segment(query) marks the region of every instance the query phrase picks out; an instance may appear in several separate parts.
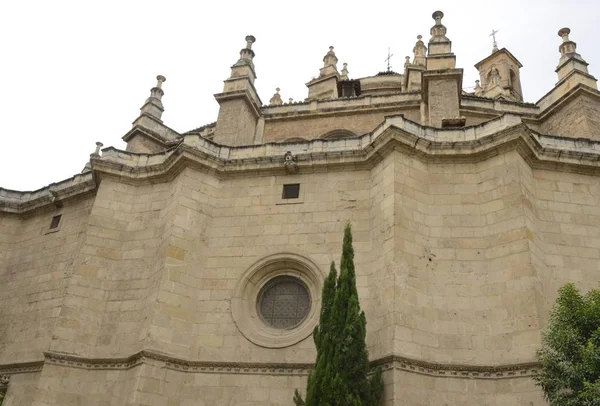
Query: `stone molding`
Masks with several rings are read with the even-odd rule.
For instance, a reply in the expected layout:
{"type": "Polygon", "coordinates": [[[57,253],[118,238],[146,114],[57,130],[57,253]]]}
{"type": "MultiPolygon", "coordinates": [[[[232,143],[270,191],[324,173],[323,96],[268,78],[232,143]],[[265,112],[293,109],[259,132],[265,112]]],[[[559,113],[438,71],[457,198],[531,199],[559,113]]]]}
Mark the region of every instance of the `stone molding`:
{"type": "Polygon", "coordinates": [[[290,253],[278,253],[259,260],[249,267],[239,279],[233,292],[231,300],[231,312],[235,325],[243,336],[254,344],[267,348],[283,348],[296,344],[310,336],[318,322],[321,298],[322,285],[325,275],[313,261],[301,255],[290,253]],[[262,320],[257,311],[259,294],[265,285],[275,277],[288,275],[300,279],[309,292],[311,299],[311,309],[303,322],[293,329],[278,329],[270,327],[262,320]]]}
{"type": "Polygon", "coordinates": [[[186,167],[192,167],[220,178],[252,176],[286,175],[286,168],[281,158],[289,150],[296,158],[298,173],[303,174],[326,170],[370,170],[386,155],[397,149],[427,162],[475,163],[514,149],[534,168],[591,174],[600,174],[600,142],[582,138],[563,137],[538,134],[522,122],[521,115],[507,114],[476,126],[456,129],[440,129],[424,126],[406,119],[402,115],[389,117],[371,133],[360,137],[336,140],[315,140],[290,144],[266,144],[232,147],[216,144],[196,134],[187,135],[180,144],[162,153],[150,154],[139,154],[118,150],[112,147],[104,148],[102,157],[91,157],[92,173],[85,173],[33,192],[19,192],[0,188],[0,211],[20,214],[55,203],[56,195],[60,199],[70,198],[94,190],[98,181],[104,176],[117,178],[121,182],[134,184],[142,182],[168,182],[186,167]]]}
{"type": "Polygon", "coordinates": [[[34,191],[23,192],[0,188],[0,212],[19,214],[34,210],[38,208],[58,203],[74,197],[80,196],[96,189],[96,185],[91,172],[86,172],[34,191]]]}
{"type": "MultiPolygon", "coordinates": [[[[35,362],[0,365],[0,375],[9,380],[10,374],[40,372],[45,364],[92,370],[125,370],[133,368],[145,363],[156,362],[162,367],[182,372],[195,373],[234,374],[285,375],[301,376],[308,374],[313,364],[309,363],[266,363],[220,362],[186,360],[150,350],[143,350],[128,357],[122,358],[90,358],[52,352],[44,352],[45,360],[35,362]]],[[[371,368],[381,366],[384,371],[395,370],[441,378],[466,379],[484,379],[489,380],[523,378],[528,378],[534,375],[539,368],[539,363],[534,362],[502,365],[486,365],[444,364],[417,360],[396,355],[391,355],[371,361],[371,368]]]]}
{"type": "Polygon", "coordinates": [[[383,371],[394,369],[401,370],[412,373],[436,377],[440,377],[464,379],[500,379],[524,377],[530,377],[537,373],[539,367],[539,363],[527,363],[500,365],[495,366],[483,365],[445,364],[427,362],[393,355],[371,361],[371,367],[381,366],[383,371]]]}
{"type": "Polygon", "coordinates": [[[12,363],[10,364],[0,365],[0,376],[9,376],[14,374],[25,373],[32,373],[39,372],[43,369],[44,361],[31,361],[33,362],[12,363]]]}

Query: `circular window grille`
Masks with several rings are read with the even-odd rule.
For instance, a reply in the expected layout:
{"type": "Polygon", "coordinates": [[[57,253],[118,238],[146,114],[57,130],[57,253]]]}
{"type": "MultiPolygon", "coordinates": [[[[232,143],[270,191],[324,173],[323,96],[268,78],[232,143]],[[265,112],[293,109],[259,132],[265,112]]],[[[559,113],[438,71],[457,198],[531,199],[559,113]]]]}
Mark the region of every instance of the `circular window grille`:
{"type": "Polygon", "coordinates": [[[262,290],[259,296],[259,313],[261,317],[266,323],[272,327],[280,329],[290,329],[295,327],[301,323],[307,316],[310,310],[311,304],[310,294],[298,278],[287,276],[280,276],[271,280],[262,290]]]}
{"type": "Polygon", "coordinates": [[[323,275],[318,266],[305,257],[291,253],[280,253],[268,256],[254,263],[242,274],[232,294],[231,309],[233,319],[241,334],[254,344],[267,348],[281,348],[288,347],[308,338],[318,322],[320,297],[322,286],[323,275]]]}

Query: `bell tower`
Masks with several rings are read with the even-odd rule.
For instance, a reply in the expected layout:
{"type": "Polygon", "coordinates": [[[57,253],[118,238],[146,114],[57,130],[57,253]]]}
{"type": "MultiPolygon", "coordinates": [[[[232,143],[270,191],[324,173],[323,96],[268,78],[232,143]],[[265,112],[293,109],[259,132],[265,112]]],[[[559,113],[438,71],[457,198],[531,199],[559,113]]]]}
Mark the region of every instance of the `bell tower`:
{"type": "Polygon", "coordinates": [[[523,95],[520,77],[520,69],[523,65],[506,48],[498,49],[497,43],[495,39],[495,35],[498,31],[491,31],[494,38],[492,53],[487,57],[476,64],[475,68],[479,71],[481,88],[476,90],[476,95],[492,98],[497,98],[501,97],[519,102],[523,101],[523,95]]]}

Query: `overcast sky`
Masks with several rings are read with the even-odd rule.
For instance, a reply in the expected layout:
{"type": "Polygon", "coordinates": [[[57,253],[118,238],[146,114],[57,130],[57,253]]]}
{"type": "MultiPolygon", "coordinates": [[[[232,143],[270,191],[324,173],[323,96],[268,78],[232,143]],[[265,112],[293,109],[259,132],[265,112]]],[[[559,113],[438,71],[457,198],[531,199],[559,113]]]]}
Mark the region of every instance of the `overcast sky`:
{"type": "Polygon", "coordinates": [[[600,0],[396,1],[237,1],[116,1],[8,0],[0,3],[0,119],[0,187],[18,190],[34,190],[80,172],[98,141],[124,150],[125,145],[121,138],[131,127],[158,74],[166,76],[163,120],[170,128],[183,132],[217,120],[218,106],[212,94],[220,92],[247,34],[255,35],[256,86],[263,104],[267,104],[276,87],[280,87],[283,99],[303,100],[307,95],[306,82],[317,75],[328,46],[334,46],[340,65],[347,61],[351,79],[370,76],[384,69],[388,46],[393,54],[392,69],[403,72],[404,56],[410,55],[418,34],[427,42],[433,21],[431,14],[439,8],[446,14],[443,20],[457,58],[457,67],[464,69],[463,87],[472,87],[478,75],[473,65],[490,54],[493,45],[489,33],[496,28],[498,45],[508,49],[522,62],[521,77],[525,100],[534,103],[552,88],[557,79],[555,69],[559,59],[557,30],[565,26],[571,27],[571,39],[578,44],[578,52],[588,61],[591,74],[600,77],[599,26],[600,0]]]}

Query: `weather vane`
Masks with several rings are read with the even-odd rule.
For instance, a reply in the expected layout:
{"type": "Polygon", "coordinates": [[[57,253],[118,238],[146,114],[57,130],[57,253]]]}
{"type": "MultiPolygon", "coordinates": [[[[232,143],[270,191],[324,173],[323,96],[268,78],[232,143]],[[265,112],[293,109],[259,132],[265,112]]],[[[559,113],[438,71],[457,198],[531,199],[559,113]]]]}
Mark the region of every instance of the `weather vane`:
{"type": "Polygon", "coordinates": [[[388,46],[388,56],[385,60],[387,63],[387,72],[390,72],[392,67],[390,64],[391,57],[394,55],[390,53],[390,49],[388,46]]]}
{"type": "Polygon", "coordinates": [[[492,29],[492,33],[489,36],[493,37],[493,51],[497,51],[498,49],[498,48],[496,40],[496,35],[498,32],[498,30],[496,30],[492,29]]]}

